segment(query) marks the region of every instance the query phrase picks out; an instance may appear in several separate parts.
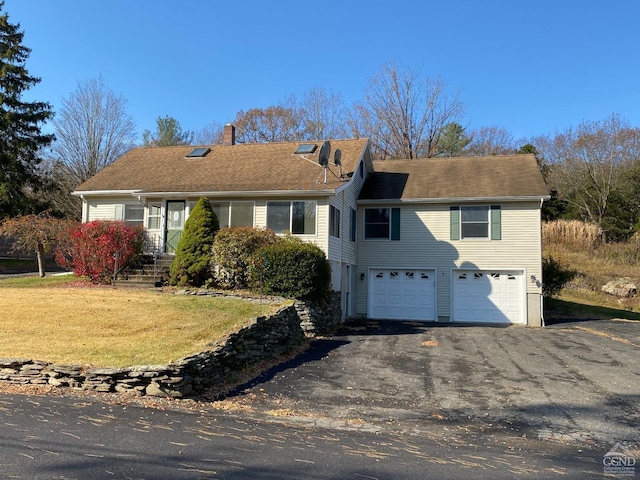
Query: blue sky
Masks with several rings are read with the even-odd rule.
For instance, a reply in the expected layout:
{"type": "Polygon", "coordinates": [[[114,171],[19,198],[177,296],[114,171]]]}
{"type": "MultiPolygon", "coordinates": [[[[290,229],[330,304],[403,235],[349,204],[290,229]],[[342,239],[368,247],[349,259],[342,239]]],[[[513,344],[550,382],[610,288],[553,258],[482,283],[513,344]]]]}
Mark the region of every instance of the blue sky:
{"type": "Polygon", "coordinates": [[[382,64],[393,60],[420,70],[423,76],[441,76],[452,91],[459,89],[467,108],[464,124],[470,128],[500,125],[518,138],[553,133],[586,121],[601,120],[616,112],[640,128],[640,64],[638,60],[640,4],[637,0],[520,0],[373,0],[273,1],[154,0],[5,0],[4,9],[25,33],[24,44],[33,50],[27,64],[30,74],[42,77],[42,82],[27,93],[26,99],[49,101],[56,111],[80,81],[101,76],[107,86],[127,99],[127,109],[140,131],[155,128],[155,117],[168,115],[178,119],[183,129],[198,130],[213,121],[223,124],[231,121],[239,110],[272,105],[293,94],[299,97],[312,88],[321,87],[341,93],[348,104],[362,98],[365,85],[382,64]]]}

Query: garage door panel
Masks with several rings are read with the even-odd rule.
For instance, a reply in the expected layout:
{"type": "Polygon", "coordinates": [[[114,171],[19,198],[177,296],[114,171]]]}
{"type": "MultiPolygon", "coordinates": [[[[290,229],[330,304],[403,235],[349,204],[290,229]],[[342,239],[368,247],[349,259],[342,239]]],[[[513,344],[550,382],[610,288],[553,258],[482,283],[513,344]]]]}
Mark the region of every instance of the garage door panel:
{"type": "Polygon", "coordinates": [[[524,288],[522,271],[482,271],[453,271],[452,293],[453,321],[495,323],[524,323],[524,288]]]}
{"type": "Polygon", "coordinates": [[[435,320],[435,270],[415,269],[372,269],[370,273],[369,300],[370,309],[369,318],[420,320],[435,320]]]}

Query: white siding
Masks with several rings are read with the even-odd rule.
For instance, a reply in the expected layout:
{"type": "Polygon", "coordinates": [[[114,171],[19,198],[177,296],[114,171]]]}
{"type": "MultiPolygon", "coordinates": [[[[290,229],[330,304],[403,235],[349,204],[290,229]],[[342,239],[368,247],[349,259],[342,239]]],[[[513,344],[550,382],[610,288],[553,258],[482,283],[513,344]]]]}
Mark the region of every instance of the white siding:
{"type": "Polygon", "coordinates": [[[541,262],[540,205],[536,202],[501,204],[502,240],[450,240],[450,218],[449,205],[422,205],[401,207],[400,240],[363,240],[364,205],[358,209],[358,279],[363,272],[365,281],[358,280],[357,313],[363,315],[367,313],[366,283],[368,267],[405,267],[423,268],[428,267],[437,269],[437,309],[439,318],[448,319],[450,315],[450,295],[451,285],[450,276],[452,268],[503,269],[525,269],[527,294],[540,295],[541,262]]]}
{"type": "Polygon", "coordinates": [[[327,240],[327,247],[324,249],[330,262],[332,270],[332,290],[342,291],[342,307],[343,317],[350,310],[352,314],[359,286],[356,277],[357,255],[357,241],[352,243],[350,234],[351,228],[351,209],[357,209],[357,199],[364,180],[359,176],[357,168],[355,174],[345,187],[334,196],[330,197],[322,215],[323,223],[323,229],[326,228],[326,232],[322,238],[327,240]],[[329,235],[329,205],[332,205],[340,211],[340,236],[337,238],[329,235]]]}
{"type": "Polygon", "coordinates": [[[254,224],[255,228],[266,228],[266,201],[262,200],[255,200],[254,224]]]}
{"type": "Polygon", "coordinates": [[[123,220],[117,217],[122,215],[122,205],[127,204],[138,204],[137,200],[130,197],[124,197],[122,198],[108,198],[96,200],[89,200],[87,203],[87,214],[86,221],[103,220],[123,220]]]}
{"type": "Polygon", "coordinates": [[[350,236],[351,208],[357,209],[357,199],[363,183],[363,178],[360,178],[357,171],[348,186],[330,199],[329,203],[341,211],[340,239],[328,236],[328,222],[327,225],[327,237],[329,241],[328,258],[334,260],[353,265],[357,264],[357,241],[352,243],[350,236]]]}
{"type": "Polygon", "coordinates": [[[323,250],[329,258],[329,204],[327,198],[317,199],[316,236],[300,236],[304,240],[315,244],[323,250]]]}

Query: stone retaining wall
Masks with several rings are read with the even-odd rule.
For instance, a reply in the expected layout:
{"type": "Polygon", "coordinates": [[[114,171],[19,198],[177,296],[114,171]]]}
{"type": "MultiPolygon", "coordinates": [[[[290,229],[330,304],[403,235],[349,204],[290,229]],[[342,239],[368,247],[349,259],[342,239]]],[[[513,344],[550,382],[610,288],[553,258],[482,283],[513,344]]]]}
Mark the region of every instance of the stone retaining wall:
{"type": "Polygon", "coordinates": [[[333,292],[327,302],[317,303],[307,301],[297,300],[294,304],[301,322],[301,326],[308,336],[324,335],[333,331],[342,321],[341,300],[341,296],[340,292],[333,292]]]}
{"type": "Polygon", "coordinates": [[[49,385],[78,388],[100,392],[128,392],[138,395],[163,396],[181,398],[210,387],[233,381],[245,369],[260,362],[275,358],[301,345],[307,336],[323,333],[341,321],[339,294],[336,307],[335,297],[325,305],[320,306],[301,301],[281,309],[272,316],[256,318],[247,326],[214,344],[210,350],[193,355],[168,365],[138,366],[123,368],[97,368],[78,365],[55,364],[36,360],[13,358],[0,358],[0,381],[21,384],[49,385]]]}

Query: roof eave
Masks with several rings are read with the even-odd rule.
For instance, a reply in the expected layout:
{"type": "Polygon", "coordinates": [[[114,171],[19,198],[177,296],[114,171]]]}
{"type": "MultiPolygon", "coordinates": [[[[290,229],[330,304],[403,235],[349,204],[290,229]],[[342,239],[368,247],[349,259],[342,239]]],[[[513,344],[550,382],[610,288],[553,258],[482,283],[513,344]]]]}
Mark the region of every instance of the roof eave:
{"type": "Polygon", "coordinates": [[[520,202],[533,201],[537,202],[549,200],[551,195],[533,195],[529,196],[516,196],[484,197],[451,197],[429,198],[406,198],[384,199],[358,199],[357,204],[389,204],[393,203],[404,204],[421,204],[428,203],[432,204],[455,203],[467,203],[490,202],[520,202]]]}
{"type": "Polygon", "coordinates": [[[99,196],[106,196],[129,195],[134,195],[139,194],[142,190],[80,190],[71,192],[71,195],[82,197],[86,195],[99,196]]]}
{"type": "Polygon", "coordinates": [[[139,191],[135,193],[141,197],[148,198],[174,198],[197,197],[217,198],[230,197],[268,197],[297,196],[318,197],[334,195],[336,191],[335,189],[327,189],[325,190],[282,190],[260,191],[199,191],[179,192],[173,191],[151,192],[139,191]]]}

